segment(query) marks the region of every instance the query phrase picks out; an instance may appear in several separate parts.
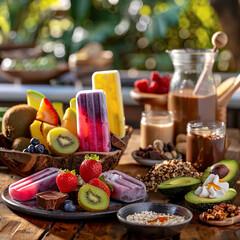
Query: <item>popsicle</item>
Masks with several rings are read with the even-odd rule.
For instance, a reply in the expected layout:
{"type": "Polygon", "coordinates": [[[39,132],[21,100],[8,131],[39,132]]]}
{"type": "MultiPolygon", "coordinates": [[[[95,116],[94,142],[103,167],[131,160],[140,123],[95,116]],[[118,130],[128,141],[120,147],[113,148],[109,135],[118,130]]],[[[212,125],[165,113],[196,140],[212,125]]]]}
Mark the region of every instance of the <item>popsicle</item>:
{"type": "Polygon", "coordinates": [[[92,83],[93,89],[100,89],[104,90],[106,94],[107,104],[109,123],[110,131],[120,138],[124,137],[125,135],[125,121],[123,103],[121,87],[120,79],[120,75],[118,71],[116,70],[113,70],[109,71],[103,71],[95,72],[92,77],[92,83]]]}
{"type": "Polygon", "coordinates": [[[79,151],[86,151],[105,152],[109,152],[111,149],[110,134],[108,118],[106,100],[106,96],[103,90],[87,90],[78,92],[76,97],[77,101],[77,129],[80,146],[79,151]]]}
{"type": "Polygon", "coordinates": [[[37,193],[46,191],[47,190],[58,190],[58,188],[56,184],[56,178],[60,169],[56,168],[47,168],[45,169],[40,171],[34,174],[20,180],[14,183],[9,186],[9,193],[10,197],[18,201],[27,201],[35,198],[37,193]]]}
{"type": "Polygon", "coordinates": [[[109,184],[113,186],[113,191],[111,195],[111,197],[115,199],[123,202],[130,203],[141,199],[145,197],[146,195],[146,188],[144,184],[140,181],[126,174],[116,170],[108,170],[110,171],[103,172],[102,175],[104,175],[105,179],[108,183],[109,184]]]}

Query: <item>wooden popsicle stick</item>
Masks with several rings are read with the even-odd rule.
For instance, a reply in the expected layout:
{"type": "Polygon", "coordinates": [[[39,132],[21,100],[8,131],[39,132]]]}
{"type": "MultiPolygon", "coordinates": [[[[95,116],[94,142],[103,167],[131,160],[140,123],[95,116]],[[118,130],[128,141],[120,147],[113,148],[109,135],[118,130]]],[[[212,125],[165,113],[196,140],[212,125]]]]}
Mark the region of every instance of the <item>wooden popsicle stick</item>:
{"type": "Polygon", "coordinates": [[[229,226],[240,222],[240,215],[235,216],[233,217],[229,217],[225,219],[220,221],[221,220],[211,220],[205,221],[203,217],[203,213],[199,215],[199,218],[201,221],[211,225],[220,226],[229,226]]]}

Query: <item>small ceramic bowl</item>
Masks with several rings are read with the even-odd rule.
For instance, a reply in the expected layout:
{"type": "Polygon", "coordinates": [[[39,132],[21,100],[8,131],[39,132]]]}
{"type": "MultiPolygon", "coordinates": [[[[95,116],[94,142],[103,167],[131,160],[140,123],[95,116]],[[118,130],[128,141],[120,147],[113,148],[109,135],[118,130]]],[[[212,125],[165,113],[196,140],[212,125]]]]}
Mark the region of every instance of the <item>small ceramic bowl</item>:
{"type": "Polygon", "coordinates": [[[190,222],[193,216],[191,211],[179,205],[172,204],[166,203],[137,203],[135,204],[131,204],[124,207],[119,210],[117,214],[118,220],[130,231],[134,233],[139,236],[144,236],[149,238],[147,239],[158,238],[169,238],[179,233],[183,228],[186,225],[190,222]],[[157,226],[151,225],[140,224],[132,222],[126,220],[127,216],[131,214],[142,212],[143,211],[151,211],[159,213],[168,213],[171,215],[185,216],[185,220],[182,222],[170,225],[157,226]]]}
{"type": "MultiPolygon", "coordinates": [[[[168,160],[169,159],[161,160],[155,160],[151,159],[143,158],[137,155],[137,150],[132,152],[132,156],[136,162],[137,161],[140,165],[151,167],[155,165],[155,164],[159,164],[163,162],[164,161],[168,160]]],[[[177,158],[175,159],[180,160],[182,159],[182,154],[178,153],[177,154],[177,158]]]]}

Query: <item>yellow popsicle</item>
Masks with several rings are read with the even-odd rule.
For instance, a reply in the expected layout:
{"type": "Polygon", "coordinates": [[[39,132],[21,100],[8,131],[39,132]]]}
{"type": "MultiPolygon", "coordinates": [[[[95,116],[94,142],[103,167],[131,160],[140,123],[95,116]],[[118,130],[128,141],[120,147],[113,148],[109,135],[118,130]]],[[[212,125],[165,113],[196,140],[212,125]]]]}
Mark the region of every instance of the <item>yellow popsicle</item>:
{"type": "Polygon", "coordinates": [[[92,83],[93,89],[102,89],[106,94],[107,106],[110,131],[120,138],[124,137],[125,135],[125,121],[123,103],[121,87],[120,79],[120,75],[118,71],[116,70],[112,70],[108,71],[103,71],[95,72],[92,77],[92,83]]]}

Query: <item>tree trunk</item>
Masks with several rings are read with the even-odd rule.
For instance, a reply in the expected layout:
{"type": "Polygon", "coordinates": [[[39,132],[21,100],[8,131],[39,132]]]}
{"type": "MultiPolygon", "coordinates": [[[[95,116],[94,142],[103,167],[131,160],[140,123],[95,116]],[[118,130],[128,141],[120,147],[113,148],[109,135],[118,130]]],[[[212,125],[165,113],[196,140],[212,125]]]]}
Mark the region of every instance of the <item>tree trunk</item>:
{"type": "Polygon", "coordinates": [[[239,1],[237,0],[209,0],[209,1],[211,5],[214,9],[218,16],[221,25],[223,30],[228,36],[228,47],[229,49],[232,53],[232,66],[235,71],[240,70],[240,10],[239,1]]]}

